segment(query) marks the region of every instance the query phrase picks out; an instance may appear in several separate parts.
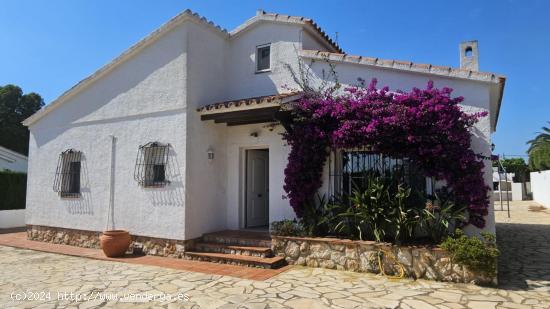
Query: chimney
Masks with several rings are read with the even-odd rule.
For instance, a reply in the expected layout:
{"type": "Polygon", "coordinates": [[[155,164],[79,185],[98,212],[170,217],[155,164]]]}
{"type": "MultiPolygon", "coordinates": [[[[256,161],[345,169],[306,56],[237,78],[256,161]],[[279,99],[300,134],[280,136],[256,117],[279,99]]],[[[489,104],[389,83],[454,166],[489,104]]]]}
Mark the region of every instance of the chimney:
{"type": "Polygon", "coordinates": [[[474,71],[479,71],[479,60],[478,43],[477,39],[472,41],[467,41],[460,43],[460,68],[469,70],[474,71]]]}

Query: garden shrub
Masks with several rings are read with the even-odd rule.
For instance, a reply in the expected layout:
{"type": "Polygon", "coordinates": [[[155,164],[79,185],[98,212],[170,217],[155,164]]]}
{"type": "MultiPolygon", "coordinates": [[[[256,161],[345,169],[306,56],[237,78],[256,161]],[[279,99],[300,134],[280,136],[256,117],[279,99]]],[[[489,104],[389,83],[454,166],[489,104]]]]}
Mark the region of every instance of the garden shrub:
{"type": "Polygon", "coordinates": [[[399,243],[412,238],[419,219],[417,210],[406,202],[411,195],[411,189],[399,184],[391,177],[385,177],[369,174],[366,188],[355,188],[349,196],[343,196],[333,204],[338,205],[339,211],[334,217],[333,231],[337,234],[357,239],[382,241],[389,240],[399,243]],[[342,212],[342,205],[347,205],[344,210],[342,212]]]}
{"type": "Polygon", "coordinates": [[[453,229],[462,225],[465,217],[465,209],[459,207],[454,203],[452,194],[444,189],[440,190],[433,196],[426,196],[421,192],[412,190],[393,176],[382,176],[376,172],[368,172],[363,176],[367,179],[364,187],[355,186],[350,194],[341,194],[328,199],[324,196],[317,195],[316,201],[304,203],[303,216],[297,220],[287,220],[274,223],[272,229],[277,233],[283,236],[293,236],[300,235],[314,237],[334,236],[353,239],[383,241],[390,241],[397,244],[408,243],[414,240],[417,232],[420,232],[422,237],[428,236],[433,244],[439,244],[449,233],[453,229]]]}
{"type": "Polygon", "coordinates": [[[497,259],[500,253],[496,246],[495,236],[489,233],[483,232],[481,234],[482,239],[474,236],[470,237],[466,236],[459,228],[455,233],[454,237],[448,236],[441,245],[442,248],[447,250],[451,255],[454,262],[465,266],[471,271],[483,273],[491,277],[496,275],[497,265],[497,259]]]}
{"type": "Polygon", "coordinates": [[[27,175],[24,173],[16,172],[5,170],[0,170],[0,210],[25,209],[26,199],[26,189],[27,175]]]}
{"type": "Polygon", "coordinates": [[[457,206],[454,202],[450,193],[444,189],[442,189],[431,199],[426,201],[425,206],[421,213],[420,226],[429,236],[433,243],[439,244],[449,233],[452,229],[458,227],[465,219],[465,208],[457,206]]]}
{"type": "Polygon", "coordinates": [[[286,219],[281,221],[275,221],[271,223],[271,234],[279,236],[304,236],[304,232],[302,227],[300,223],[295,220],[290,220],[286,219]]]}
{"type": "Polygon", "coordinates": [[[394,157],[409,158],[427,176],[444,182],[452,192],[458,205],[467,209],[467,222],[480,228],[484,227],[489,205],[488,187],[485,183],[483,172],[484,165],[483,156],[472,152],[470,130],[480,117],[487,116],[486,112],[467,114],[461,110],[459,103],[463,101],[462,97],[451,97],[452,89],[446,87],[441,89],[434,88],[431,81],[425,89],[414,88],[409,92],[389,92],[389,88],[376,89],[376,79],[366,88],[355,87],[346,89],[344,94],[336,96],[332,92],[313,96],[305,96],[295,104],[292,110],[293,122],[284,126],[288,130],[282,135],[291,148],[285,173],[285,183],[284,188],[297,217],[301,219],[304,215],[304,207],[313,200],[322,183],[321,176],[330,149],[368,147],[374,152],[394,157]]]}

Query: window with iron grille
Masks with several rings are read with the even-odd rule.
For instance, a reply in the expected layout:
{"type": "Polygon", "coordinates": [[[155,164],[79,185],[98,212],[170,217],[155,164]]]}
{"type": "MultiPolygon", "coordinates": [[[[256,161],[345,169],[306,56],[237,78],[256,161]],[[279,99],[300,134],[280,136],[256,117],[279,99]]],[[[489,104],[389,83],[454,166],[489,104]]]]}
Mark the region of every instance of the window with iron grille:
{"type": "Polygon", "coordinates": [[[138,152],[136,160],[134,175],[135,180],[143,187],[162,187],[169,183],[169,181],[166,176],[167,172],[169,149],[170,145],[157,142],[151,142],[140,146],[138,152]]]}
{"type": "Polygon", "coordinates": [[[405,184],[412,189],[416,191],[427,193],[427,184],[430,180],[421,174],[419,170],[415,167],[414,162],[407,158],[396,158],[372,152],[367,149],[335,150],[330,157],[330,172],[329,193],[331,196],[348,195],[355,189],[361,189],[367,187],[368,176],[372,174],[385,177],[391,177],[399,183],[405,184]]]}
{"type": "Polygon", "coordinates": [[[68,149],[60,154],[57,165],[53,188],[55,192],[58,192],[61,197],[80,197],[81,192],[80,189],[80,185],[81,163],[82,153],[73,149],[68,149]]]}

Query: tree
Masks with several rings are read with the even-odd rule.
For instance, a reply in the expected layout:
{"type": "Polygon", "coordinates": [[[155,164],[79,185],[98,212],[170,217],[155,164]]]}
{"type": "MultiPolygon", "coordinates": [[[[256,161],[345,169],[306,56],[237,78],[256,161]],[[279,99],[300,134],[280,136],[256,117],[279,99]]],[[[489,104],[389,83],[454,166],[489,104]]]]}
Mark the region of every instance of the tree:
{"type": "Polygon", "coordinates": [[[42,98],[39,94],[32,92],[25,95],[20,87],[13,85],[7,85],[5,86],[0,86],[0,145],[12,150],[26,155],[28,154],[29,132],[27,128],[20,123],[33,114],[45,105],[42,98]]]}
{"type": "MultiPolygon", "coordinates": [[[[529,167],[523,158],[511,158],[505,159],[500,161],[505,169],[507,173],[514,173],[514,182],[518,182],[522,183],[529,180],[529,167]]],[[[499,167],[497,161],[494,161],[493,164],[494,167],[499,167]]]]}
{"type": "Polygon", "coordinates": [[[538,135],[533,139],[527,142],[530,146],[527,152],[529,156],[529,167],[533,170],[537,170],[537,171],[550,169],[550,128],[542,127],[542,132],[538,132],[538,135]]]}

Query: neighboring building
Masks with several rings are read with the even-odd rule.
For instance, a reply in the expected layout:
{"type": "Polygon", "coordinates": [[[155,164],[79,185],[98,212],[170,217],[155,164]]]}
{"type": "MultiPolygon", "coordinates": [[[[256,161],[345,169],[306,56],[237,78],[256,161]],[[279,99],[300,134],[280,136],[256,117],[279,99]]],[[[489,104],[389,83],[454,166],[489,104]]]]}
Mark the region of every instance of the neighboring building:
{"type": "Polygon", "coordinates": [[[0,147],[0,170],[9,170],[11,171],[27,173],[27,165],[28,157],[21,154],[1,146],[0,147]]]}
{"type": "MultiPolygon", "coordinates": [[[[67,228],[77,234],[81,231],[102,231],[107,225],[112,184],[115,227],[129,230],[131,234],[184,243],[208,232],[266,226],[272,221],[295,217],[283,190],[284,171],[289,151],[280,134],[285,128],[274,124],[280,104],[300,99],[300,94],[287,90],[297,87],[288,68],[297,69],[300,59],[308,66],[320,82],[329,67],[326,60],[334,64],[341,83],[351,85],[360,77],[368,81],[375,76],[380,84],[403,90],[424,86],[432,79],[437,87],[452,87],[455,95],[464,97],[463,108],[469,112],[488,111],[490,115],[477,122],[472,139],[474,151],[488,157],[491,153],[491,134],[496,127],[505,80],[502,76],[477,71],[477,42],[467,42],[460,47],[461,57],[476,57],[465,62],[462,69],[347,55],[311,19],[261,12],[231,32],[223,30],[195,14],[187,11],[177,16],[92,75],[79,83],[23,123],[30,128],[30,158],[27,200],[27,224],[36,230],[51,228],[67,228]],[[111,162],[115,162],[112,169],[115,181],[111,182],[111,162]],[[117,137],[113,147],[111,136],[117,137]]],[[[487,185],[492,187],[491,161],[486,161],[485,177],[487,185]]],[[[494,214],[491,206],[486,229],[494,233],[494,214]]],[[[327,190],[329,180],[327,168],[323,190],[327,190]]]]}

